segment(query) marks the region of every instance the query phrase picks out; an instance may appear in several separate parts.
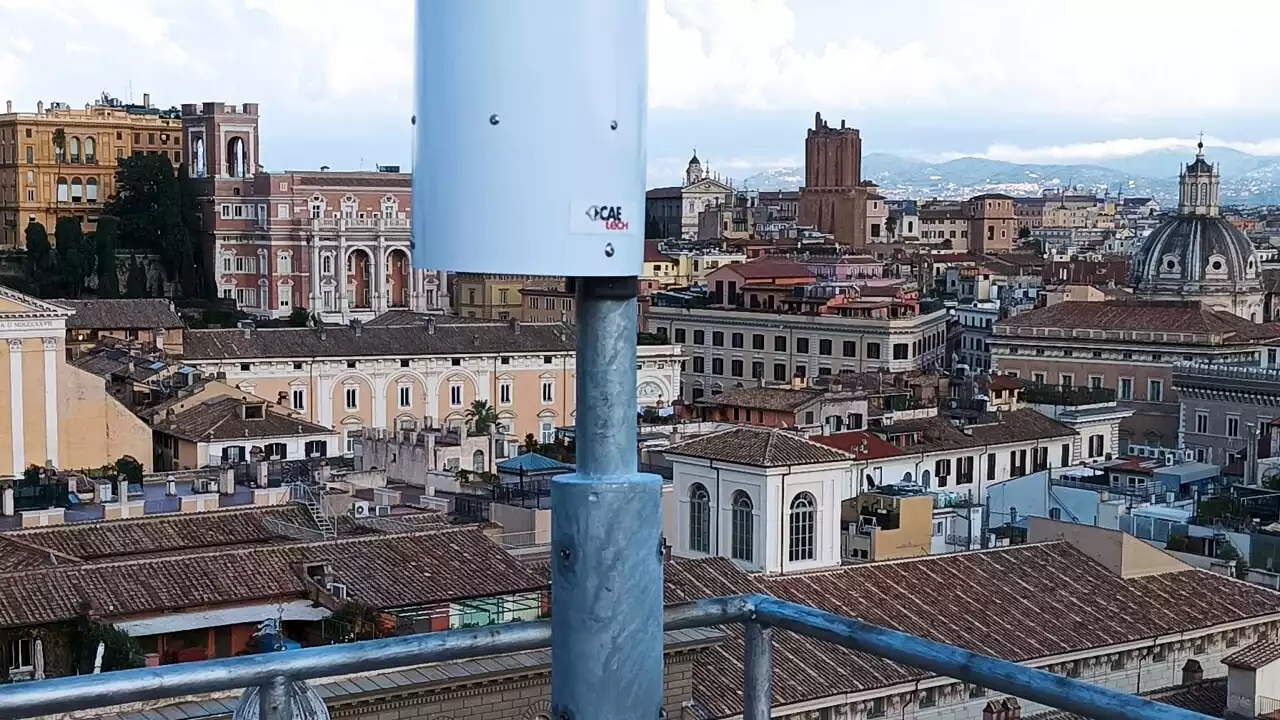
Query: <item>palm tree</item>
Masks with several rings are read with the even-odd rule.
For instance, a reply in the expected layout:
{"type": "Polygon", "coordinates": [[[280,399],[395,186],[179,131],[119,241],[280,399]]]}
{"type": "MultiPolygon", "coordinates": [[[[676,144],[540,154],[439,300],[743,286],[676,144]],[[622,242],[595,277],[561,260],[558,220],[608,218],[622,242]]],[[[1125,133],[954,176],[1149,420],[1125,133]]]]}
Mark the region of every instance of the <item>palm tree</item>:
{"type": "Polygon", "coordinates": [[[472,433],[476,435],[485,435],[489,434],[490,429],[496,426],[498,422],[497,412],[486,400],[475,400],[467,410],[464,417],[471,426],[472,433]]]}

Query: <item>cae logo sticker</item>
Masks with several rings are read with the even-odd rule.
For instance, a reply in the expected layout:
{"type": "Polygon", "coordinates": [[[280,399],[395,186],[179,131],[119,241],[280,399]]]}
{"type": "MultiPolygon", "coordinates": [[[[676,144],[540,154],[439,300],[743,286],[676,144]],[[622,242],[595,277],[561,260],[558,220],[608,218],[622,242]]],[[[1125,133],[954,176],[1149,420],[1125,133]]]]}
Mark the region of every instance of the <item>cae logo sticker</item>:
{"type": "Polygon", "coordinates": [[[587,218],[594,223],[602,223],[606,231],[627,231],[629,224],[623,218],[622,206],[606,206],[592,205],[586,212],[587,218]]]}

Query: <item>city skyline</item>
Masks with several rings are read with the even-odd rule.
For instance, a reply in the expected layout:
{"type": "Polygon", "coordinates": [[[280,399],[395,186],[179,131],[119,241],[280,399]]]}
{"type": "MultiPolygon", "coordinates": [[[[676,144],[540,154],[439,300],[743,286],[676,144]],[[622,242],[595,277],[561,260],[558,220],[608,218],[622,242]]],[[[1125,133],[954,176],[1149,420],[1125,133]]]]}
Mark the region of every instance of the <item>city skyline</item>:
{"type": "MultiPolygon", "coordinates": [[[[1189,3],[1073,4],[992,2],[980,12],[935,0],[918,0],[891,8],[822,0],[650,0],[649,184],[676,183],[694,147],[721,175],[740,178],[770,168],[801,165],[803,133],[815,110],[862,129],[867,150],[938,161],[966,155],[1019,162],[1083,163],[1159,149],[1189,149],[1203,129],[1210,144],[1265,155],[1280,154],[1280,141],[1271,130],[1280,114],[1280,92],[1265,81],[1280,71],[1280,61],[1250,37],[1280,18],[1280,8],[1246,6],[1252,22],[1242,26],[1228,1],[1207,15],[1189,3]],[[1229,35],[1238,40],[1185,63],[1167,40],[1186,36],[1190,27],[1208,37],[1229,35]]],[[[264,163],[269,169],[409,165],[412,65],[412,0],[381,0],[355,9],[339,0],[229,0],[204,6],[167,6],[148,0],[89,3],[76,0],[0,0],[0,92],[18,110],[31,111],[38,100],[84,104],[104,91],[137,103],[145,92],[163,106],[210,100],[260,103],[263,109],[264,163]],[[81,60],[86,71],[64,72],[81,60]]]]}

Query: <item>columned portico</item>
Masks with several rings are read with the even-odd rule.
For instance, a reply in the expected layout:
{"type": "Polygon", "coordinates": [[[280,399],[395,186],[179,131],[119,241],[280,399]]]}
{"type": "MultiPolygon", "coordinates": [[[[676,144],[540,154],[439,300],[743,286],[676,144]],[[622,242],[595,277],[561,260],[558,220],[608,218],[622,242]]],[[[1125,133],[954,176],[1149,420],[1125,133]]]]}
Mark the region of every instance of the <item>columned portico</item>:
{"type": "Polygon", "coordinates": [[[59,421],[62,417],[62,395],[67,391],[60,388],[59,369],[63,364],[61,353],[67,318],[74,314],[70,309],[0,287],[0,354],[7,353],[7,358],[0,357],[0,389],[0,412],[0,477],[21,476],[29,465],[43,465],[49,460],[57,466],[61,459],[59,421]]]}
{"type": "Polygon", "coordinates": [[[44,337],[43,342],[43,371],[45,392],[44,393],[44,426],[46,454],[46,460],[55,467],[59,467],[58,381],[57,371],[59,348],[58,339],[53,337],[44,337]]]}

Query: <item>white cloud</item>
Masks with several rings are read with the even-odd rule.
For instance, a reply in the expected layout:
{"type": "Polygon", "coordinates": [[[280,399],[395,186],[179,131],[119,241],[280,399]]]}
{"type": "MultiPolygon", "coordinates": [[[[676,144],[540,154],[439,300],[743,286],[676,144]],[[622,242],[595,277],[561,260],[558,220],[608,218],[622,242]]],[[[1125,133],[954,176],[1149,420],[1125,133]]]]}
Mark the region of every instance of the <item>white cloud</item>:
{"type": "MultiPolygon", "coordinates": [[[[1191,152],[1200,141],[1199,137],[1166,137],[1162,138],[1129,138],[1065,145],[1024,148],[1012,145],[992,145],[983,152],[966,154],[950,153],[925,159],[936,161],[942,161],[965,157],[976,157],[1018,163],[1087,163],[1136,156],[1147,152],[1171,150],[1191,152]]],[[[1227,148],[1255,155],[1268,156],[1280,155],[1280,138],[1250,142],[1234,141],[1206,135],[1203,140],[1207,148],[1227,148]]]]}

